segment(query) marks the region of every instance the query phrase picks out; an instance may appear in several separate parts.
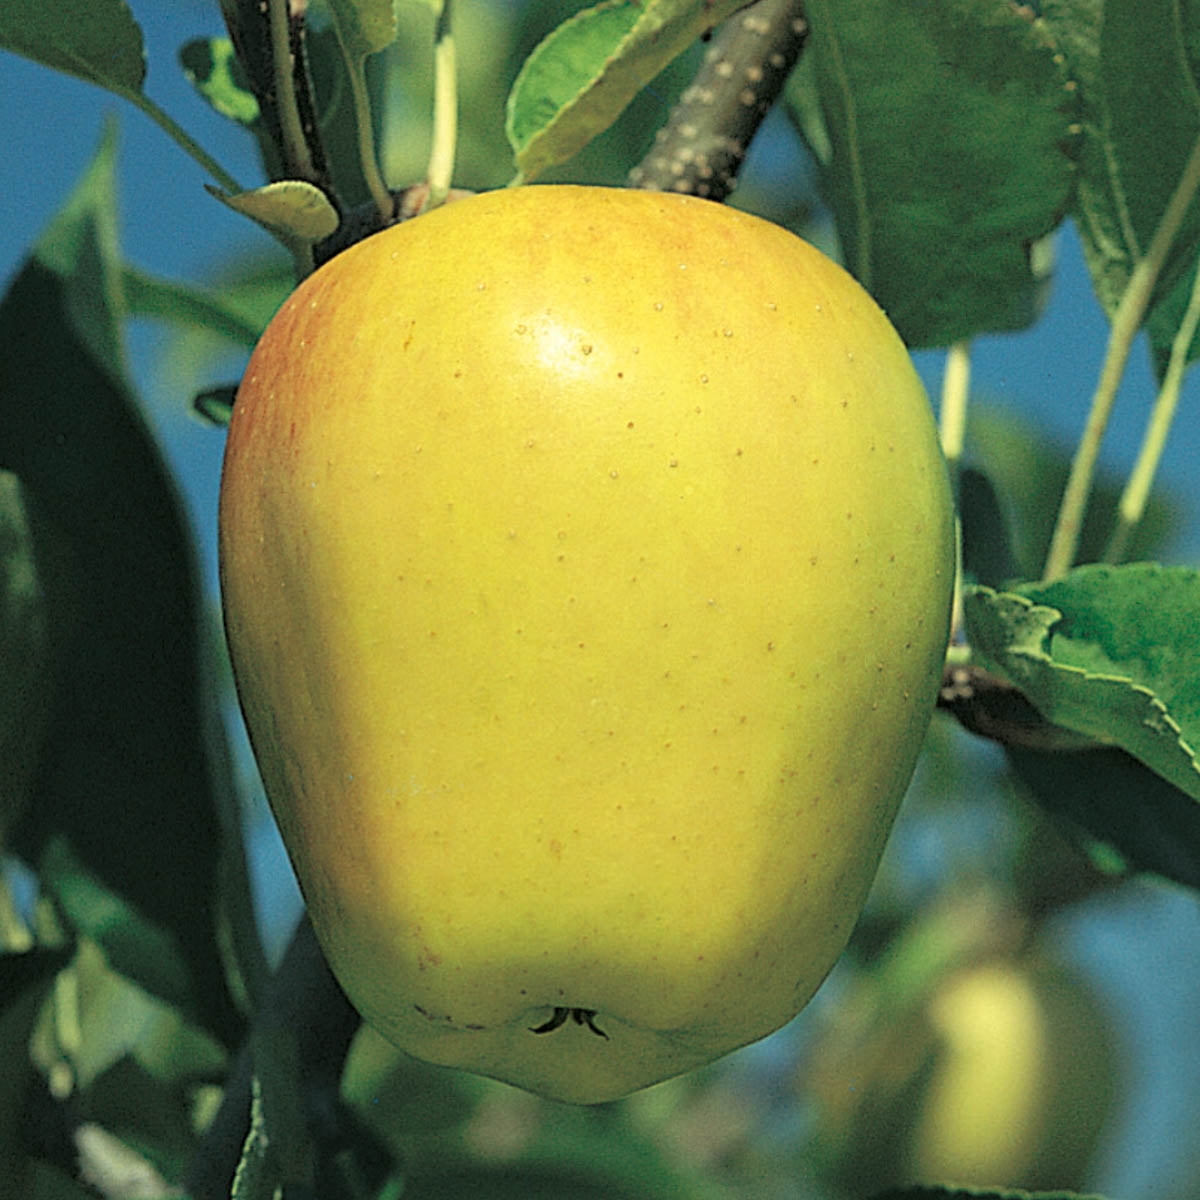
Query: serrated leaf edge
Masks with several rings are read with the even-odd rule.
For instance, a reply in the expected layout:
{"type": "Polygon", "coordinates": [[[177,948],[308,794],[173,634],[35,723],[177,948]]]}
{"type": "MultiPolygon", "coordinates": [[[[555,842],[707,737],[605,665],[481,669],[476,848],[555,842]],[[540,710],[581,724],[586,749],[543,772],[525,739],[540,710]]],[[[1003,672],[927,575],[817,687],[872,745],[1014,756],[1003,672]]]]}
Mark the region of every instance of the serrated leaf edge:
{"type": "Polygon", "coordinates": [[[1157,774],[1163,774],[1105,730],[1072,718],[1067,714],[1047,713],[1039,699],[1035,673],[1046,670],[1091,681],[1122,684],[1148,701],[1149,712],[1140,719],[1140,724],[1158,735],[1169,734],[1189,760],[1200,782],[1200,757],[1195,746],[1184,737],[1182,728],[1171,715],[1167,706],[1152,689],[1125,675],[1095,672],[1055,660],[1045,643],[1054,626],[1066,616],[1062,611],[1052,606],[1041,604],[1021,594],[977,585],[969,589],[969,596],[987,595],[1019,604],[1031,614],[1035,612],[1052,614],[1050,621],[1043,626],[1037,650],[1022,646],[1012,646],[1002,660],[972,643],[972,655],[986,668],[1016,686],[1047,720],[1073,732],[1081,734],[1105,745],[1122,747],[1157,774]],[[1038,665],[1034,669],[1018,672],[1011,669],[1011,659],[1038,665]],[[1154,721],[1152,716],[1160,716],[1161,723],[1154,721]]]}

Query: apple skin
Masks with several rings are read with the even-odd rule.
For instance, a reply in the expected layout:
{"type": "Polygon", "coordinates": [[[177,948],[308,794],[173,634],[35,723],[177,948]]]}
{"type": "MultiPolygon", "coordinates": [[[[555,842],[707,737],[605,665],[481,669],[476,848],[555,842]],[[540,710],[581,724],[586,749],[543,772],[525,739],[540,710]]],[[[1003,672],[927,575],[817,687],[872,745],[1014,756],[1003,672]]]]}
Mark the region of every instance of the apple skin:
{"type": "Polygon", "coordinates": [[[459,200],[352,246],[302,283],[273,320],[249,362],[230,425],[220,500],[221,582],[228,639],[244,714],[270,801],[330,966],[365,1019],[415,1057],[484,1074],[566,1102],[604,1102],[715,1059],[784,1025],[807,1002],[845,946],[860,911],[930,718],[946,645],[954,562],[951,499],[926,395],[899,338],[867,293],[830,259],[777,225],[707,201],[670,194],[559,185],[509,189],[459,200]]]}

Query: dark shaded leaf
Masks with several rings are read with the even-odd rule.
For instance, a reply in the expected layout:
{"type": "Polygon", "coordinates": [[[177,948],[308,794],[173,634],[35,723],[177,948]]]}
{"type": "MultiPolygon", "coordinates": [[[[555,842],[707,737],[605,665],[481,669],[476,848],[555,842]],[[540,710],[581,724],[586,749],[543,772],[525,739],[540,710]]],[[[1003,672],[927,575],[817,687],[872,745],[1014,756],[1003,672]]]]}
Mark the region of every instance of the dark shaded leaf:
{"type": "Polygon", "coordinates": [[[0,1050],[6,1066],[0,1074],[0,1200],[25,1200],[31,1193],[28,1177],[28,1150],[24,1127],[28,1106],[28,1093],[37,1078],[29,1053],[29,1041],[46,996],[53,984],[54,978],[67,956],[64,952],[33,949],[23,954],[0,956],[0,1050]]]}
{"type": "Polygon", "coordinates": [[[78,571],[78,629],[69,644],[25,818],[14,832],[13,846],[33,863],[53,838],[64,835],[91,872],[135,907],[161,921],[182,949],[193,973],[206,1021],[228,1035],[237,1025],[217,948],[217,868],[224,835],[215,807],[218,797],[231,814],[230,784],[207,682],[197,583],[189,535],[175,488],[131,395],[124,373],[112,189],[114,149],[110,138],[64,210],[45,233],[0,305],[0,467],[12,472],[64,539],[78,571]]]}
{"type": "Polygon", "coordinates": [[[1019,575],[1019,568],[1011,544],[1006,513],[991,480],[980,470],[966,468],[960,474],[958,490],[958,507],[961,524],[962,565],[965,576],[975,582],[997,587],[1019,575]]]}
{"type": "Polygon", "coordinates": [[[49,718],[55,675],[61,666],[62,650],[79,617],[70,597],[75,583],[63,537],[36,509],[16,475],[0,469],[0,853],[4,846],[6,832],[26,806],[49,718]]]}
{"type": "Polygon", "coordinates": [[[1017,777],[1044,810],[1065,825],[1068,836],[1080,843],[1096,863],[1108,871],[1150,872],[1194,888],[1200,888],[1200,805],[1125,752],[1111,748],[1055,753],[1008,746],[1005,753],[1017,777]]]}
{"type": "Polygon", "coordinates": [[[404,1200],[469,1200],[482,1196],[495,1200],[561,1200],[568,1196],[573,1200],[641,1200],[657,1194],[617,1186],[603,1178],[589,1178],[585,1173],[564,1168],[556,1170],[539,1170],[528,1167],[478,1166],[426,1177],[414,1176],[405,1181],[404,1200]]]}
{"type": "Polygon", "coordinates": [[[140,91],[146,73],[141,31],[124,0],[5,0],[0,7],[0,45],[37,62],[124,95],[140,91]]]}

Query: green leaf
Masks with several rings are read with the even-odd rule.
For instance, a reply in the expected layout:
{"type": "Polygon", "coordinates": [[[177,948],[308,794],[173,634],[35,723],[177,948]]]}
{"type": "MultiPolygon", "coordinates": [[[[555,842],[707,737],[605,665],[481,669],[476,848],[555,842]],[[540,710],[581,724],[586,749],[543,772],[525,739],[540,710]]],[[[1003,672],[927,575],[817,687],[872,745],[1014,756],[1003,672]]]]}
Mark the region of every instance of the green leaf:
{"type": "Polygon", "coordinates": [[[1063,832],[1083,850],[1102,873],[1150,872],[1200,890],[1200,804],[1121,749],[1110,748],[1087,749],[1065,753],[1023,747],[1005,746],[1009,766],[1035,802],[1064,825],[1063,832]]]}
{"type": "Polygon", "coordinates": [[[122,282],[126,306],[131,315],[153,318],[184,328],[195,328],[219,335],[243,347],[253,348],[264,327],[260,320],[237,303],[236,299],[224,293],[207,291],[185,283],[152,276],[129,264],[122,268],[122,282]]]}
{"type": "Polygon", "coordinates": [[[95,1200],[95,1190],[86,1184],[79,1182],[69,1173],[43,1160],[29,1159],[26,1164],[27,1180],[21,1193],[21,1200],[95,1200]]]}
{"type": "Polygon", "coordinates": [[[38,865],[40,882],[46,894],[55,901],[70,931],[97,942],[116,970],[149,992],[178,1007],[190,1003],[187,967],[169,933],[135,910],[106,886],[78,860],[63,837],[50,841],[38,865]]]}
{"type": "Polygon", "coordinates": [[[984,472],[965,465],[959,475],[957,504],[961,529],[961,558],[964,577],[972,582],[998,587],[1021,574],[1015,555],[1007,513],[992,480],[984,472]]]}
{"type": "Polygon", "coordinates": [[[38,511],[15,474],[0,469],[0,855],[4,850],[5,836],[28,801],[51,710],[55,674],[61,665],[63,648],[79,617],[71,598],[74,583],[63,538],[38,511]]]}
{"type": "MultiPolygon", "coordinates": [[[[136,1081],[118,1078],[111,1082],[112,1091],[131,1084],[124,1096],[125,1110],[118,1105],[114,1113],[106,1103],[95,1114],[95,1118],[80,1125],[74,1130],[72,1140],[78,1156],[79,1172],[102,1196],[138,1196],[148,1200],[180,1200],[178,1190],[170,1184],[145,1151],[152,1145],[154,1158],[160,1161],[170,1158],[170,1149],[159,1145],[166,1112],[151,1109],[144,1122],[129,1121],[129,1109],[136,1105],[150,1105],[160,1098],[141,1094],[136,1081]],[[116,1116],[117,1131],[106,1122],[116,1116]]],[[[177,1153],[175,1162],[182,1161],[177,1153]]]]}
{"type": "MultiPolygon", "coordinates": [[[[1144,254],[1200,132],[1200,91],[1197,87],[1195,49],[1200,31],[1200,9],[1181,0],[1045,0],[1045,19],[1062,34],[1064,51],[1081,87],[1083,135],[1074,217],[1081,233],[1095,293],[1111,315],[1124,292],[1134,265],[1144,254]]],[[[1154,304],[1167,296],[1194,262],[1200,242],[1200,205],[1193,205],[1156,290],[1154,304]]]]}
{"type": "Polygon", "coordinates": [[[210,423],[223,429],[229,425],[236,397],[237,384],[228,384],[211,388],[199,393],[194,397],[193,406],[195,412],[210,423]]]}
{"type": "Polygon", "coordinates": [[[481,1166],[448,1170],[429,1177],[414,1175],[406,1181],[402,1200],[444,1200],[485,1196],[492,1200],[597,1200],[651,1200],[655,1193],[634,1188],[620,1187],[603,1178],[592,1178],[584,1171],[568,1167],[538,1168],[527,1166],[481,1166]]]}
{"type": "Polygon", "coordinates": [[[57,681],[30,805],[13,834],[13,848],[32,863],[61,835],[103,885],[167,927],[189,964],[208,1025],[233,1037],[239,1027],[216,942],[218,866],[236,828],[233,784],[208,675],[211,662],[188,526],[172,479],[132,395],[124,368],[120,262],[115,249],[114,144],[109,136],[62,213],[52,223],[0,302],[0,467],[13,473],[61,537],[77,570],[78,625],[64,652],[71,667],[57,681]]]}
{"type": "Polygon", "coordinates": [[[142,91],[146,71],[142,33],[123,0],[5,0],[0,5],[0,46],[109,90],[138,107],[228,192],[240,190],[235,180],[164,110],[142,91]]]}
{"type": "Polygon", "coordinates": [[[339,226],[339,216],[328,196],[319,188],[305,180],[282,180],[234,195],[223,194],[215,189],[209,189],[211,193],[229,207],[271,231],[279,233],[286,239],[295,239],[308,243],[315,243],[329,237],[339,226]]]}
{"type": "Polygon", "coordinates": [[[1043,300],[1046,266],[1039,258],[1039,242],[1057,227],[1068,205],[1073,179],[1076,94],[1050,30],[1023,6],[987,0],[950,0],[935,4],[886,0],[814,0],[805,7],[813,31],[788,97],[792,112],[819,164],[822,188],[834,215],[848,267],[878,299],[910,346],[941,346],[978,333],[1021,329],[1035,320],[1043,300]]]}
{"type": "Polygon", "coordinates": [[[566,20],[534,49],[519,72],[507,102],[506,129],[521,180],[526,182],[570,158],[615,121],[637,93],[698,38],[744,4],[744,0],[604,0],[566,20]]]}
{"type": "Polygon", "coordinates": [[[965,599],[965,614],[972,651],[989,667],[1015,684],[1049,721],[1104,744],[1121,747],[1195,800],[1200,800],[1200,647],[1200,570],[1133,563],[1125,566],[1084,566],[1051,584],[1028,584],[1008,593],[974,588],[965,599]]]}
{"type": "Polygon", "coordinates": [[[210,1036],[188,1024],[181,1012],[138,986],[113,968],[99,945],[86,936],[78,942],[73,960],[59,972],[56,987],[59,1002],[47,1005],[41,1014],[32,1044],[34,1057],[44,1072],[66,1069],[75,1088],[85,1090],[120,1061],[129,1057],[144,1073],[164,1084],[177,1085],[218,1078],[226,1065],[226,1054],[210,1036]]]}
{"type": "Polygon", "coordinates": [[[26,1182],[28,1155],[27,1105],[30,1085],[34,1080],[34,1070],[29,1053],[29,1043],[45,998],[62,963],[62,954],[39,949],[0,958],[0,1050],[6,1067],[0,1075],[0,1195],[24,1197],[30,1194],[26,1182]]]}
{"type": "Polygon", "coordinates": [[[266,1125],[260,1081],[256,1074],[252,1080],[250,1126],[232,1184],[230,1200],[277,1200],[282,1194],[281,1174],[272,1149],[266,1125]]]}
{"type": "Polygon", "coordinates": [[[186,76],[201,96],[220,114],[243,125],[252,126],[259,121],[260,111],[257,99],[247,87],[231,40],[226,37],[197,38],[181,46],[179,60],[186,76]]]}
{"type": "MultiPolygon", "coordinates": [[[[1146,329],[1150,344],[1152,366],[1159,382],[1163,381],[1173,348],[1173,344],[1185,319],[1195,284],[1196,264],[1187,269],[1151,309],[1146,320],[1146,329]]],[[[1184,366],[1200,359],[1200,332],[1196,332],[1187,348],[1184,366]]]]}
{"type": "Polygon", "coordinates": [[[141,31],[124,0],[5,0],[0,6],[0,45],[44,65],[124,95],[140,91],[145,77],[145,58],[141,31]]]}
{"type": "Polygon", "coordinates": [[[328,0],[328,6],[347,54],[355,58],[365,57],[384,49],[394,41],[398,33],[393,0],[328,0]]]}

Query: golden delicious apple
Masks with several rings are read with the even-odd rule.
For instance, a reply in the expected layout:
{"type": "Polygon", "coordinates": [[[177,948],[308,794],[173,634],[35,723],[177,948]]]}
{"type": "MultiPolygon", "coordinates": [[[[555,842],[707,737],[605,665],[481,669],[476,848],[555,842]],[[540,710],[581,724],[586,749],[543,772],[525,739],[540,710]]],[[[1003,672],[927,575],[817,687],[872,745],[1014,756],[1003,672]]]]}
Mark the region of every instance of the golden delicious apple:
{"type": "Polygon", "coordinates": [[[277,819],[330,965],[365,1018],[410,1053],[578,1103],[605,1101],[706,1062],[785,1024],[810,998],[849,939],[929,720],[945,649],[953,567],[951,500],[926,397],[899,337],[865,291],[828,258],[775,224],[692,197],[590,187],[536,186],[471,196],[369,238],[334,258],[300,286],[271,323],[247,367],[230,428],[221,499],[221,568],[228,637],[247,725],[277,819]]]}

